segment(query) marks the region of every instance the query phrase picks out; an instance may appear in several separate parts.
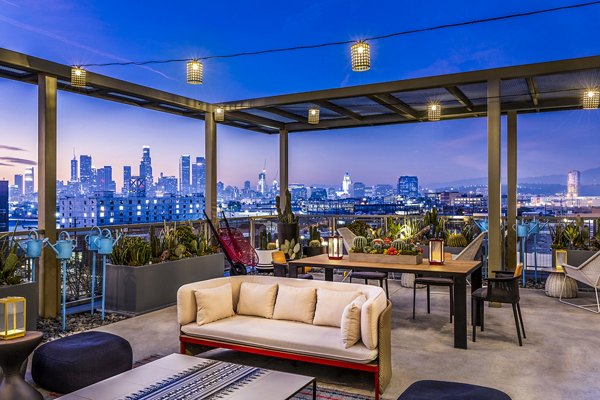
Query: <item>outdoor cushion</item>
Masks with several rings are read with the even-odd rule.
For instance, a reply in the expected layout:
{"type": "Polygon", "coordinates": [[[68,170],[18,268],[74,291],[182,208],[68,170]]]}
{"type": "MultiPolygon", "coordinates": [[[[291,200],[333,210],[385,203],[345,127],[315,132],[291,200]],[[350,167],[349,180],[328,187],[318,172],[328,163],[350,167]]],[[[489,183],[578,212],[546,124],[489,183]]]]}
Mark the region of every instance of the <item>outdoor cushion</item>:
{"type": "Polygon", "coordinates": [[[360,340],[360,319],[361,309],[366,299],[365,295],[361,295],[349,304],[344,309],[341,320],[341,334],[343,343],[345,348],[348,348],[352,346],[360,340]]]}
{"type": "Polygon", "coordinates": [[[355,271],[351,272],[351,277],[357,279],[365,279],[376,280],[387,279],[388,276],[387,272],[367,271],[355,271]]]}
{"type": "Polygon", "coordinates": [[[64,394],[69,393],[132,369],[132,349],[128,341],[116,335],[103,332],[88,331],[52,341],[45,344],[36,349],[33,355],[31,371],[33,380],[40,386],[48,390],[64,394]]]}
{"type": "Polygon", "coordinates": [[[199,289],[195,290],[195,294],[197,307],[197,316],[196,320],[197,324],[201,325],[225,318],[230,317],[234,315],[233,306],[231,284],[227,282],[227,284],[214,288],[199,289]]]}
{"type": "Polygon", "coordinates": [[[461,383],[429,380],[422,380],[414,383],[405,390],[397,400],[512,400],[507,394],[498,390],[486,387],[461,383]]]}
{"type": "Polygon", "coordinates": [[[347,305],[351,303],[354,299],[361,295],[361,291],[350,292],[333,290],[325,288],[317,288],[317,301],[313,324],[340,327],[341,324],[342,314],[347,305]]]}
{"type": "Polygon", "coordinates": [[[216,341],[263,348],[285,352],[358,363],[369,363],[378,357],[378,350],[369,350],[360,341],[350,348],[345,349],[340,339],[340,328],[313,325],[298,322],[272,319],[265,319],[240,315],[236,315],[232,317],[201,326],[191,323],[181,327],[183,334],[216,341]]]}
{"type": "Polygon", "coordinates": [[[272,318],[277,293],[278,285],[276,284],[261,284],[248,282],[244,282],[241,284],[237,310],[238,314],[262,317],[265,318],[272,318]]]}
{"type": "Polygon", "coordinates": [[[312,324],[315,312],[316,296],[316,292],[315,288],[307,287],[294,287],[281,284],[278,288],[278,292],[273,314],[273,319],[297,321],[312,324]]]}

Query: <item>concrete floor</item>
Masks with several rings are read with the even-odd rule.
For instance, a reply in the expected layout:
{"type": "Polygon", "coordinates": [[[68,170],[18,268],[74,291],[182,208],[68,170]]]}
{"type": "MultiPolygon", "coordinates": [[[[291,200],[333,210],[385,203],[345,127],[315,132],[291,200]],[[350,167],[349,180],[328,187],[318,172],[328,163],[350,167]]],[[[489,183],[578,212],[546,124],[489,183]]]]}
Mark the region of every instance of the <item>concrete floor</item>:
{"type": "MultiPolygon", "coordinates": [[[[521,289],[521,304],[527,337],[522,348],[518,346],[511,307],[486,308],[486,330],[478,333],[477,343],[468,342],[469,350],[453,349],[453,327],[449,322],[447,293],[432,293],[432,314],[426,315],[425,290],[417,291],[417,319],[412,321],[412,290],[400,286],[398,282],[390,280],[391,299],[393,303],[392,356],[394,376],[382,399],[395,399],[414,381],[425,379],[456,381],[493,387],[505,391],[515,400],[555,400],[570,399],[585,400],[600,399],[600,316],[559,303],[557,299],[545,297],[543,290],[521,289]]],[[[167,354],[178,351],[178,329],[175,306],[97,329],[121,335],[131,342],[136,361],[154,354],[167,354]]],[[[371,376],[363,373],[244,354],[223,350],[213,350],[205,354],[214,358],[303,374],[317,376],[321,384],[368,395],[372,384],[371,376]]]]}

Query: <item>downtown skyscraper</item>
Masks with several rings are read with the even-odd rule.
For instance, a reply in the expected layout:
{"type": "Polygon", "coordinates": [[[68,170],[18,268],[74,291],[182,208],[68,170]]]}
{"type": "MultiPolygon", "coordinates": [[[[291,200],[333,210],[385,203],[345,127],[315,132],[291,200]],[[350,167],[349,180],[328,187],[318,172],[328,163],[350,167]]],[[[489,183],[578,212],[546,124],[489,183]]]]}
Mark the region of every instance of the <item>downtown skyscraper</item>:
{"type": "Polygon", "coordinates": [[[143,146],[143,150],[142,159],[140,163],[140,177],[144,179],[145,183],[146,193],[150,194],[153,193],[153,187],[154,183],[153,179],[152,166],[150,152],[150,146],[143,146]]]}
{"type": "Polygon", "coordinates": [[[206,178],[206,162],[204,157],[196,157],[196,162],[191,165],[192,178],[191,181],[191,189],[192,193],[198,193],[202,194],[205,192],[206,178]]]}
{"type": "Polygon", "coordinates": [[[34,175],[34,167],[27,167],[26,169],[25,167],[24,180],[24,189],[25,195],[32,195],[34,192],[34,180],[35,176],[34,175]]]}
{"type": "Polygon", "coordinates": [[[78,162],[74,153],[70,166],[70,181],[72,182],[76,182],[78,179],[78,162]]]}
{"type": "Polygon", "coordinates": [[[191,189],[190,170],[191,159],[190,155],[181,155],[179,163],[179,190],[181,195],[187,195],[191,193],[191,189]]]}
{"type": "Polygon", "coordinates": [[[80,155],[79,170],[79,175],[81,186],[82,191],[87,194],[92,192],[92,188],[93,179],[92,166],[92,157],[89,155],[80,155]]]}

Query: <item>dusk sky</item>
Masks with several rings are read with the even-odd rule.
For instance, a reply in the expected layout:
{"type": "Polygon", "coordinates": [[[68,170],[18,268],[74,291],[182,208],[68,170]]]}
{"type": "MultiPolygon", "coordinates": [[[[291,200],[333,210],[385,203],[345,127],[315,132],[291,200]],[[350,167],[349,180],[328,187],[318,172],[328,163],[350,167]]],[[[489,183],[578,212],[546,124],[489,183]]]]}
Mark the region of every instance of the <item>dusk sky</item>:
{"type": "MultiPolygon", "coordinates": [[[[578,1],[518,1],[514,0],[405,2],[401,1],[360,2],[356,1],[172,1],[135,1],[0,0],[0,47],[67,64],[115,62],[198,57],[361,38],[400,31],[577,3],[578,1]]],[[[597,27],[600,5],[586,8],[392,38],[371,43],[372,70],[360,73],[351,71],[347,46],[208,61],[204,63],[204,85],[185,84],[185,63],[138,66],[90,67],[91,71],[210,102],[223,101],[355,85],[600,54],[597,27]]],[[[340,185],[344,171],[349,171],[353,180],[368,183],[394,183],[400,175],[418,175],[422,185],[486,176],[486,118],[467,120],[290,134],[290,182],[340,185]]],[[[94,166],[113,165],[113,177],[121,188],[123,165],[131,165],[137,174],[143,145],[151,145],[154,174],[178,175],[179,155],[204,156],[204,122],[60,91],[58,99],[58,178],[68,180],[71,154],[92,154],[94,166]]],[[[519,176],[524,177],[565,173],[570,169],[583,170],[600,166],[600,111],[578,111],[519,116],[519,176]]],[[[0,79],[0,177],[10,178],[37,159],[37,86],[0,79]]],[[[266,159],[268,182],[278,173],[278,137],[219,125],[218,130],[218,180],[240,187],[247,178],[254,185],[266,159]]]]}

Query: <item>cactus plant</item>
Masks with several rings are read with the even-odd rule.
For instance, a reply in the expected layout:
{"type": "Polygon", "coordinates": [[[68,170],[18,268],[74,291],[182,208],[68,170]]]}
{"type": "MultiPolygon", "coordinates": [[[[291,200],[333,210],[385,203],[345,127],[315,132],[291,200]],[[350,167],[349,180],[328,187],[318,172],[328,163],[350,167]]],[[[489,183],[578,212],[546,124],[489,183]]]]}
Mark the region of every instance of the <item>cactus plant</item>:
{"type": "Polygon", "coordinates": [[[310,240],[309,243],[309,247],[321,247],[321,242],[318,240],[310,240]]]}
{"type": "Polygon", "coordinates": [[[289,190],[286,190],[285,196],[286,200],[284,210],[281,209],[281,200],[280,196],[276,196],[276,206],[279,222],[282,223],[292,224],[298,222],[298,216],[295,216],[292,210],[291,203],[291,194],[289,190]]]}
{"type": "Polygon", "coordinates": [[[361,252],[368,244],[368,242],[366,238],[362,236],[356,236],[353,240],[353,247],[359,252],[361,252]]]}
{"type": "Polygon", "coordinates": [[[266,249],[269,250],[277,250],[277,246],[276,243],[271,242],[270,241],[267,245],[266,249]]]}
{"type": "Polygon", "coordinates": [[[465,247],[468,245],[467,240],[462,234],[463,233],[452,233],[454,234],[450,234],[446,240],[446,245],[452,247],[465,247]]]}
{"type": "Polygon", "coordinates": [[[380,252],[378,251],[383,251],[383,244],[379,243],[373,243],[372,248],[372,249],[377,251],[380,252]]]}
{"type": "Polygon", "coordinates": [[[12,285],[21,283],[22,279],[19,273],[19,265],[24,261],[23,257],[18,255],[18,247],[17,242],[15,239],[15,234],[17,227],[15,227],[15,231],[11,234],[5,234],[0,237],[0,285],[12,285]]]}
{"type": "Polygon", "coordinates": [[[290,240],[292,241],[286,240],[281,246],[281,251],[283,251],[290,260],[294,259],[299,258],[299,254],[301,249],[300,243],[296,243],[295,239],[290,240]]]}
{"type": "Polygon", "coordinates": [[[262,230],[259,235],[259,248],[262,249],[266,249],[266,247],[268,243],[268,238],[266,230],[262,230]]]}
{"type": "Polygon", "coordinates": [[[317,225],[315,225],[310,227],[309,228],[309,240],[312,241],[318,241],[320,244],[321,240],[321,236],[317,225]]]}

